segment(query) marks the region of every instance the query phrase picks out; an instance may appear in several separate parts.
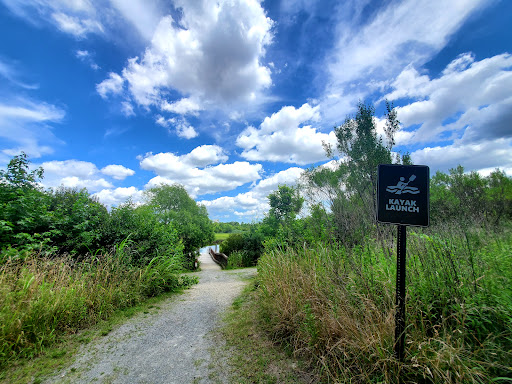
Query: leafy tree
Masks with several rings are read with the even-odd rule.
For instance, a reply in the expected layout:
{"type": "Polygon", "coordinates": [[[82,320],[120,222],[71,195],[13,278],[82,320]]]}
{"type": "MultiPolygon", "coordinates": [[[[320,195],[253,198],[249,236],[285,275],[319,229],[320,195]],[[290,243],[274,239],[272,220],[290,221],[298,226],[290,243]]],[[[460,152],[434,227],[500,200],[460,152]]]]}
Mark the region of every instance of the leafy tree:
{"type": "Polygon", "coordinates": [[[205,207],[197,204],[188,194],[183,186],[178,184],[172,185],[162,185],[149,189],[146,193],[147,203],[162,222],[173,227],[177,232],[184,245],[184,252],[189,258],[190,265],[193,265],[197,251],[201,247],[210,244],[214,241],[214,235],[213,226],[209,218],[205,207]]]}
{"type": "Polygon", "coordinates": [[[6,170],[0,170],[0,247],[5,248],[9,246],[17,247],[22,246],[28,249],[40,246],[41,242],[46,242],[42,235],[46,230],[49,219],[47,208],[48,204],[48,197],[37,184],[39,180],[43,178],[43,168],[38,168],[30,172],[30,162],[26,154],[22,152],[20,155],[13,157],[8,164],[6,170]]]}
{"type": "Polygon", "coordinates": [[[84,255],[88,252],[93,252],[100,248],[103,241],[102,236],[101,227],[108,219],[108,211],[98,200],[90,196],[87,190],[84,188],[80,190],[61,187],[51,193],[48,208],[50,216],[49,233],[51,236],[51,244],[58,248],[60,253],[67,253],[84,255]]]}
{"type": "Polygon", "coordinates": [[[299,189],[284,185],[279,186],[277,190],[269,194],[268,198],[270,209],[263,221],[261,227],[261,232],[267,237],[274,237],[279,245],[289,244],[295,244],[301,235],[295,222],[296,217],[302,208],[304,198],[299,193],[299,189]]]}
{"type": "Polygon", "coordinates": [[[384,132],[384,136],[378,135],[374,114],[375,107],[359,102],[355,116],[346,118],[345,122],[340,126],[334,128],[337,141],[335,146],[324,144],[327,156],[333,159],[330,167],[321,166],[306,171],[301,181],[301,187],[305,192],[311,206],[321,204],[332,217],[333,232],[338,240],[351,244],[360,241],[375,228],[377,177],[378,164],[390,164],[394,162],[405,164],[411,164],[410,154],[398,155],[393,160],[392,149],[395,144],[395,135],[401,126],[392,104],[386,103],[387,112],[384,132]]]}
{"type": "Polygon", "coordinates": [[[139,264],[146,264],[157,256],[165,256],[175,258],[183,258],[183,245],[175,228],[171,225],[166,224],[155,215],[152,207],[145,205],[136,207],[133,203],[129,202],[118,207],[113,208],[108,219],[101,227],[102,236],[105,248],[116,246],[127,239],[130,246],[137,251],[132,254],[137,255],[132,262],[139,264]]]}
{"type": "Polygon", "coordinates": [[[304,200],[299,194],[297,189],[284,185],[278,187],[278,190],[271,193],[268,196],[270,207],[269,215],[274,216],[279,221],[283,222],[294,218],[301,210],[304,200]]]}

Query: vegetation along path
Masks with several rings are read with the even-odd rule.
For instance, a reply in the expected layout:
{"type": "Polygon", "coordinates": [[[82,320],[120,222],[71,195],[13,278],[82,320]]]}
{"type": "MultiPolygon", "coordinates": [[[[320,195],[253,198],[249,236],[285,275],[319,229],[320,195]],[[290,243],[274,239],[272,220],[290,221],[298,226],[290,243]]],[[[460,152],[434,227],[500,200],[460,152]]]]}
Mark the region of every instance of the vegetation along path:
{"type": "Polygon", "coordinates": [[[207,252],[200,256],[201,270],[198,274],[200,283],[184,293],[162,303],[157,313],[133,318],[101,340],[86,346],[79,352],[76,362],[48,382],[55,383],[88,383],[92,382],[107,383],[202,383],[211,382],[208,376],[211,368],[217,364],[211,357],[210,352],[215,345],[214,338],[211,331],[217,327],[222,312],[228,308],[244,286],[243,278],[257,272],[253,268],[235,272],[222,271],[211,259],[207,252]]]}

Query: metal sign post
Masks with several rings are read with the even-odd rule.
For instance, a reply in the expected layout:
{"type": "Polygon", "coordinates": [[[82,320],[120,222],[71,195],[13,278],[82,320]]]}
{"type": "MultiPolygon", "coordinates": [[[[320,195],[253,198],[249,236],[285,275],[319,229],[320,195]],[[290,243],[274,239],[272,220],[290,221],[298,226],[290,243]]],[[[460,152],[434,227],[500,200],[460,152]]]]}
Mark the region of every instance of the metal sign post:
{"type": "Polygon", "coordinates": [[[405,338],[405,299],[406,291],[405,293],[406,270],[406,226],[402,225],[397,225],[397,265],[396,288],[396,304],[395,327],[395,346],[394,344],[395,356],[402,362],[404,358],[405,338]]]}
{"type": "Polygon", "coordinates": [[[405,306],[406,292],[405,288],[406,280],[406,226],[429,226],[429,168],[425,166],[379,165],[378,170],[377,205],[377,221],[384,223],[397,224],[397,260],[396,293],[395,334],[394,352],[399,361],[403,361],[405,354],[405,306]]]}

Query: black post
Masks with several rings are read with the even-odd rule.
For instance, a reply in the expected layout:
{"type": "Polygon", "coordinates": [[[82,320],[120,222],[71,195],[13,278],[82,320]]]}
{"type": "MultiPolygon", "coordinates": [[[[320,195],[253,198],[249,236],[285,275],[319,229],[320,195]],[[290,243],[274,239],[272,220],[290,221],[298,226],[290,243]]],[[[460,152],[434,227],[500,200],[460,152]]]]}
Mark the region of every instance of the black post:
{"type": "Polygon", "coordinates": [[[397,268],[396,291],[396,303],[395,326],[395,355],[399,361],[403,361],[404,357],[405,337],[405,300],[406,262],[406,226],[402,225],[397,225],[397,268]]]}

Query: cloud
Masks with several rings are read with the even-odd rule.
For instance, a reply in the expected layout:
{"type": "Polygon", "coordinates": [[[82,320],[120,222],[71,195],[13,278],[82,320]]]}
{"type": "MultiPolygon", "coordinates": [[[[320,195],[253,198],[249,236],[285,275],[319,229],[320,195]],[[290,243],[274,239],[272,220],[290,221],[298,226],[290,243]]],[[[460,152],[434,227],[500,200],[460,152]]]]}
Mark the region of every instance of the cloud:
{"type": "Polygon", "coordinates": [[[97,91],[103,99],[107,98],[108,94],[112,94],[117,95],[123,91],[124,79],[116,73],[110,72],[108,78],[104,80],[100,83],[95,86],[97,91]]]}
{"type": "Polygon", "coordinates": [[[450,63],[438,78],[432,80],[426,75],[420,75],[417,70],[409,65],[392,83],[392,91],[385,96],[390,100],[411,99],[416,100],[397,109],[398,117],[405,127],[416,125],[421,126],[414,131],[406,132],[398,136],[399,144],[425,143],[443,140],[452,140],[464,136],[465,141],[508,137],[512,134],[510,129],[512,98],[510,94],[512,87],[512,55],[507,53],[484,59],[476,62],[473,55],[467,53],[461,55],[450,63]]]}
{"type": "Polygon", "coordinates": [[[97,21],[92,19],[85,18],[85,19],[75,16],[60,12],[56,12],[51,15],[53,20],[58,28],[63,32],[68,33],[78,38],[84,38],[87,34],[92,33],[99,33],[103,32],[103,28],[101,24],[97,21]]]}
{"type": "Polygon", "coordinates": [[[20,64],[13,62],[7,61],[0,58],[0,77],[3,77],[13,84],[17,86],[21,87],[25,89],[35,89],[39,88],[39,84],[31,84],[27,83],[21,79],[23,76],[16,67],[20,64]]]}
{"type": "Polygon", "coordinates": [[[44,168],[44,177],[42,184],[46,187],[50,187],[55,188],[61,186],[69,188],[86,188],[90,193],[105,188],[113,188],[112,184],[100,176],[97,168],[95,164],[89,162],[76,160],[66,160],[64,161],[54,161],[44,162],[40,165],[44,168]]]}
{"type": "Polygon", "coordinates": [[[155,28],[158,23],[161,16],[161,11],[158,7],[158,1],[132,0],[127,1],[125,0],[110,0],[111,3],[123,16],[127,20],[135,27],[141,36],[148,40],[152,38],[155,28]]]}
{"type": "Polygon", "coordinates": [[[353,106],[358,99],[363,99],[366,94],[386,83],[388,79],[396,75],[408,65],[418,66],[424,64],[444,47],[452,36],[472,14],[491,2],[487,0],[463,0],[446,2],[442,0],[423,1],[407,0],[399,2],[387,2],[383,8],[368,18],[368,13],[364,11],[365,2],[353,1],[342,2],[337,10],[338,25],[336,35],[337,42],[328,60],[328,83],[322,103],[322,112],[331,120],[340,120],[348,107],[353,106]],[[340,103],[346,108],[339,108],[340,103]]]}
{"type": "Polygon", "coordinates": [[[174,128],[174,131],[179,137],[187,139],[191,139],[196,137],[199,135],[194,128],[188,123],[186,119],[182,118],[169,118],[167,119],[160,115],[156,115],[156,123],[166,128],[168,128],[169,132],[173,132],[172,128],[174,128]]]}
{"type": "Polygon", "coordinates": [[[91,193],[107,188],[110,189],[114,187],[112,183],[104,178],[103,175],[109,176],[116,180],[123,180],[127,177],[135,174],[134,171],[121,165],[108,165],[100,170],[97,167],[94,163],[72,159],[72,160],[57,161],[57,160],[40,163],[44,170],[44,178],[41,185],[54,188],[61,186],[72,188],[86,188],[91,193]]]}
{"type": "Polygon", "coordinates": [[[131,169],[127,168],[121,165],[109,165],[101,169],[101,173],[102,173],[113,178],[117,180],[124,180],[126,177],[134,175],[135,173],[136,172],[131,169]]]}
{"type": "Polygon", "coordinates": [[[322,142],[335,143],[335,137],[333,132],[328,134],[319,132],[311,126],[303,124],[312,121],[316,122],[320,120],[319,107],[313,107],[306,103],[298,109],[292,106],[285,106],[279,111],[264,119],[259,128],[249,127],[238,136],[236,144],[243,149],[241,156],[249,160],[261,160],[299,164],[303,165],[325,160],[325,152],[322,146],[322,142]]]}
{"type": "Polygon", "coordinates": [[[162,111],[172,112],[173,113],[183,115],[188,114],[197,115],[198,112],[203,109],[200,105],[198,101],[190,98],[184,98],[172,103],[170,103],[164,100],[160,107],[162,111]]]}
{"type": "Polygon", "coordinates": [[[75,0],[71,1],[57,0],[39,0],[35,1],[21,0],[1,0],[14,14],[28,22],[35,25],[39,25],[41,21],[51,23],[62,32],[69,34],[78,39],[84,38],[89,34],[104,34],[104,27],[100,19],[101,15],[96,12],[96,7],[88,0],[75,0]]]}
{"type": "Polygon", "coordinates": [[[143,191],[140,190],[133,186],[129,187],[121,187],[113,189],[103,189],[98,192],[93,194],[93,197],[97,197],[101,203],[109,207],[118,206],[126,202],[130,199],[133,203],[137,204],[143,202],[143,191]]]}
{"type": "Polygon", "coordinates": [[[102,68],[99,65],[94,62],[92,53],[86,50],[77,50],[75,53],[76,57],[81,61],[89,65],[92,69],[96,71],[102,68]]]}
{"type": "Polygon", "coordinates": [[[121,104],[121,111],[125,116],[126,117],[130,117],[135,115],[134,109],[132,104],[131,103],[127,101],[123,101],[121,104]]]}
{"type": "Polygon", "coordinates": [[[175,20],[170,14],[161,19],[154,33],[151,43],[142,56],[129,59],[128,64],[122,71],[122,75],[134,100],[140,105],[145,106],[155,105],[178,114],[194,113],[204,108],[206,104],[211,103],[215,105],[255,100],[257,93],[271,85],[270,69],[259,64],[265,53],[265,46],[271,42],[271,31],[272,23],[257,0],[220,1],[206,0],[201,2],[176,2],[175,6],[182,11],[180,20],[175,20]],[[169,90],[177,91],[185,97],[174,103],[166,102],[165,93],[169,90]]]}
{"type": "Polygon", "coordinates": [[[8,102],[0,101],[0,139],[4,139],[2,153],[9,156],[13,156],[18,154],[23,151],[33,158],[37,158],[43,155],[53,153],[53,149],[52,145],[63,143],[53,135],[50,124],[55,123],[59,123],[64,119],[65,113],[61,108],[53,105],[22,98],[19,98],[8,102]]]}
{"type": "Polygon", "coordinates": [[[454,168],[459,165],[463,165],[466,170],[485,171],[489,169],[501,168],[509,170],[512,169],[512,143],[510,138],[497,138],[499,139],[488,140],[477,143],[464,143],[461,139],[450,145],[442,146],[428,147],[415,151],[411,155],[414,163],[427,165],[431,167],[432,171],[440,171],[447,172],[450,168],[454,168]]]}
{"type": "Polygon", "coordinates": [[[277,190],[280,185],[285,185],[292,186],[296,185],[304,170],[302,168],[292,167],[277,173],[267,178],[260,180],[250,191],[232,196],[225,196],[211,200],[203,200],[198,202],[206,207],[211,217],[223,218],[232,220],[234,215],[241,218],[257,220],[262,218],[269,209],[267,197],[272,191],[277,190]]]}
{"type": "Polygon", "coordinates": [[[196,196],[230,190],[259,179],[262,168],[261,164],[251,164],[247,162],[236,162],[228,164],[218,164],[228,159],[220,147],[212,145],[205,145],[197,148],[187,154],[179,156],[171,153],[146,154],[140,158],[140,165],[142,169],[155,172],[157,176],[151,179],[147,184],[148,188],[162,184],[169,184],[178,183],[183,185],[192,196],[196,196]]]}

